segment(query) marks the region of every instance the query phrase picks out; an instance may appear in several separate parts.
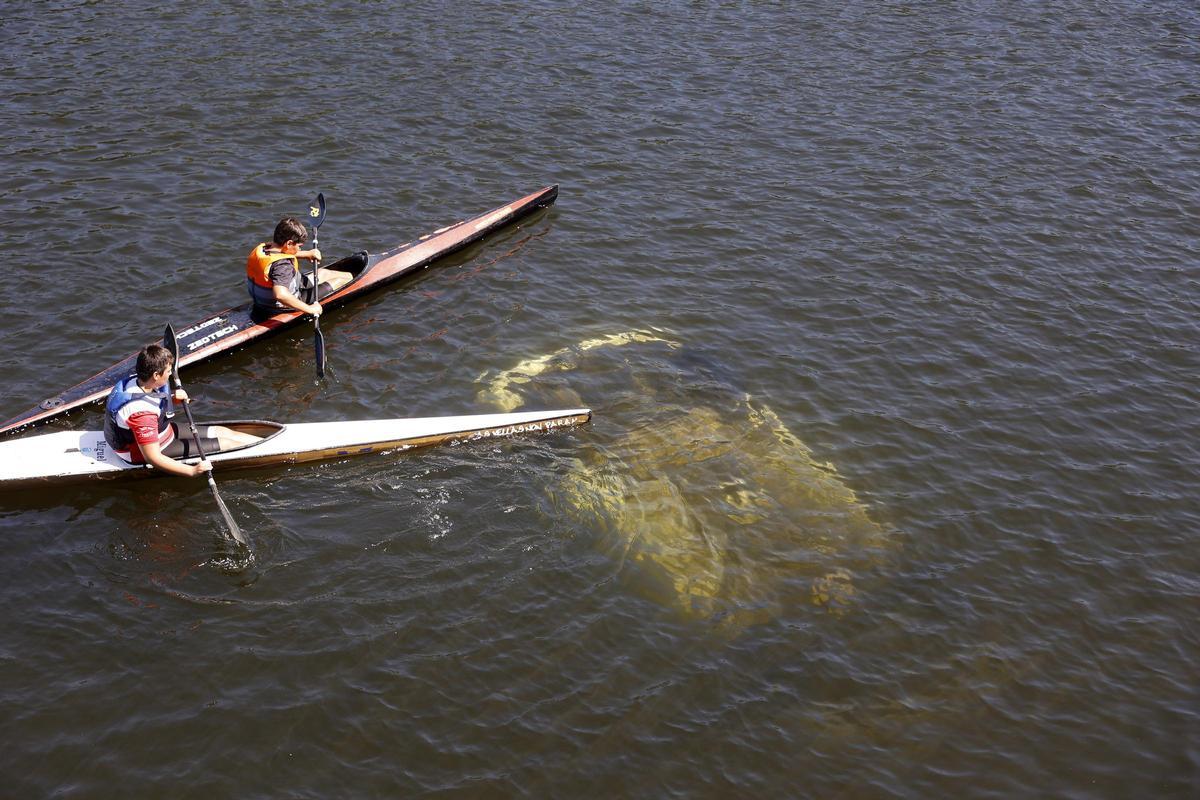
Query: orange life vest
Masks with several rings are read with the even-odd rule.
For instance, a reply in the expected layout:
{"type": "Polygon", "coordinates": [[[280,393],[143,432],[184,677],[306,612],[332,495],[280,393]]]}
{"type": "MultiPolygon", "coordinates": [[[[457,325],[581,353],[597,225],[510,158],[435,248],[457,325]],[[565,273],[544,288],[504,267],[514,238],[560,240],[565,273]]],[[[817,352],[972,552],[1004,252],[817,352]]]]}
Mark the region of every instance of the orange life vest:
{"type": "Polygon", "coordinates": [[[270,277],[270,268],[274,263],[285,259],[290,261],[294,270],[295,276],[290,287],[294,294],[299,285],[300,268],[297,258],[280,252],[266,252],[267,243],[260,243],[251,252],[247,261],[247,277],[257,286],[270,290],[274,287],[270,277]]]}

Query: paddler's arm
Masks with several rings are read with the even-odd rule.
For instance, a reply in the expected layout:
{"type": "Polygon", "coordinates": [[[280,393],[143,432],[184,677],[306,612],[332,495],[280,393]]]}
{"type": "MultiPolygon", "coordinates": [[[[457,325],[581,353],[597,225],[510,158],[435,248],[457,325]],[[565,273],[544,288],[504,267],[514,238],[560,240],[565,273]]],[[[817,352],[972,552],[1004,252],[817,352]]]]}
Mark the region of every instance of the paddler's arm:
{"type": "Polygon", "coordinates": [[[148,443],[141,446],[141,452],[146,462],[165,472],[186,477],[191,477],[199,475],[212,469],[211,463],[205,460],[201,461],[194,465],[185,464],[162,454],[158,443],[148,443]]]}
{"type": "Polygon", "coordinates": [[[321,305],[318,303],[309,304],[302,301],[291,292],[287,287],[276,284],[273,287],[273,292],[277,301],[286,306],[295,310],[315,316],[320,316],[322,309],[321,305]]]}

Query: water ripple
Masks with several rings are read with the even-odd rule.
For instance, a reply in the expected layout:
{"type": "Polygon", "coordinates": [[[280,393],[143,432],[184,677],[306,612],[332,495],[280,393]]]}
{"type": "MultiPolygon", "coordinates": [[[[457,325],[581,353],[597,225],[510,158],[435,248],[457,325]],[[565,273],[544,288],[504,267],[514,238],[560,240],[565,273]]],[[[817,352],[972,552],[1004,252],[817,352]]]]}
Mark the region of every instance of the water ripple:
{"type": "MultiPolygon", "coordinates": [[[[131,794],[290,796],[948,795],[1189,796],[1196,783],[1196,631],[1186,613],[1196,598],[1197,348],[1197,12],[1186,3],[1014,7],[620,4],[598,8],[500,2],[455,15],[434,1],[389,8],[342,2],[175,6],[56,1],[4,14],[0,63],[5,258],[11,298],[0,326],[5,409],[12,414],[126,354],[173,322],[242,301],[239,267],[248,247],[320,189],[330,201],[323,251],[382,250],[554,181],[563,187],[557,205],[404,283],[322,319],[335,377],[313,386],[309,333],[285,334],[190,373],[198,414],[304,420],[493,412],[500,402],[595,408],[593,424],[578,431],[219,477],[223,496],[256,545],[253,568],[221,570],[221,533],[204,486],[183,481],[28,492],[0,503],[9,628],[0,640],[5,782],[19,796],[131,794]],[[284,24],[296,47],[247,44],[284,24]],[[848,501],[841,517],[815,505],[817,487],[848,501]],[[828,535],[853,518],[867,543],[828,535]],[[694,595],[719,584],[714,607],[694,595]]],[[[96,425],[94,409],[51,427],[96,425]]]]}

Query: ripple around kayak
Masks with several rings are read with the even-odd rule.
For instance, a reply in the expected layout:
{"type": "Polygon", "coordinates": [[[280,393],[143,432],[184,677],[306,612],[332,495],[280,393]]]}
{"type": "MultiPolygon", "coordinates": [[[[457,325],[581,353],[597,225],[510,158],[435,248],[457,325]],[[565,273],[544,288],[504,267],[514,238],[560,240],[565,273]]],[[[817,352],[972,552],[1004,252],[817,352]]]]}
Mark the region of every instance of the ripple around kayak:
{"type": "Polygon", "coordinates": [[[821,463],[769,407],[715,377],[720,367],[699,365],[669,333],[651,330],[622,332],[585,339],[577,344],[526,360],[488,380],[478,397],[505,409],[569,398],[581,402],[571,387],[573,373],[587,372],[587,386],[598,387],[608,406],[573,469],[556,490],[556,505],[591,529],[604,532],[607,540],[597,543],[624,567],[632,567],[637,591],[689,619],[712,621],[730,632],[778,618],[789,608],[813,606],[840,614],[852,609],[858,600],[853,576],[876,561],[889,543],[886,533],[829,463],[821,463]]]}

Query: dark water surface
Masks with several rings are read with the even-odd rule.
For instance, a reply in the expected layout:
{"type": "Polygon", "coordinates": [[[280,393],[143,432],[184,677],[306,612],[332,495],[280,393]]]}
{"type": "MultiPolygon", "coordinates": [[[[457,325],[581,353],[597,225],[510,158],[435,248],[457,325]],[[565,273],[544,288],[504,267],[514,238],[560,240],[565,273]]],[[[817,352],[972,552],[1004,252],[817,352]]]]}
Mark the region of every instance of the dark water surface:
{"type": "MultiPolygon", "coordinates": [[[[219,519],[202,481],[172,480],[0,498],[4,632],[0,640],[0,782],[18,797],[1194,797],[1200,790],[1200,556],[1197,263],[1200,253],[1200,14],[1193,3],[343,3],[197,3],[9,3],[0,14],[4,307],[0,321],[1,419],[93,373],[177,324],[242,301],[245,252],[320,190],[330,202],[320,241],[326,256],[386,248],[554,182],[562,186],[558,205],[404,283],[323,319],[334,379],[314,386],[311,334],[302,328],[188,373],[198,415],[314,421],[589,404],[595,421],[575,431],[313,466],[219,475],[224,498],[256,547],[254,567],[221,569],[219,519]]],[[[94,408],[47,429],[98,425],[94,408]]]]}

